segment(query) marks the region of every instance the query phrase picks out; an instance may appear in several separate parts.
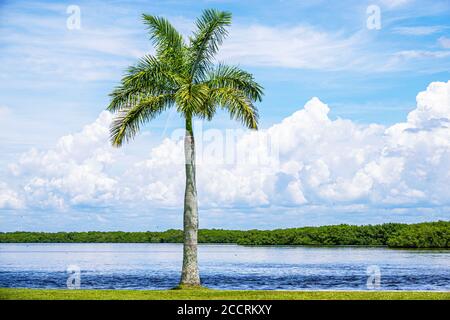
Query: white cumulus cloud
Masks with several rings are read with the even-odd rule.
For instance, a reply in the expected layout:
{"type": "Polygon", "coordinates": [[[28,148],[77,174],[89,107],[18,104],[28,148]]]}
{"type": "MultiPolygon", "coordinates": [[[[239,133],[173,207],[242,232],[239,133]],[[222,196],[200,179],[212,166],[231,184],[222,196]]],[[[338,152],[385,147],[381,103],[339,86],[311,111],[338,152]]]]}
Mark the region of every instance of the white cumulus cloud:
{"type": "Polygon", "coordinates": [[[0,209],[19,209],[23,208],[24,204],[22,199],[19,197],[18,193],[13,190],[5,183],[0,181],[0,209]]]}
{"type": "Polygon", "coordinates": [[[10,165],[10,170],[15,176],[23,181],[23,192],[30,206],[47,207],[62,209],[75,205],[89,205],[100,204],[112,200],[116,191],[117,180],[107,174],[105,170],[107,166],[113,162],[117,152],[108,145],[108,138],[109,132],[108,127],[112,117],[110,113],[105,111],[101,113],[95,122],[85,126],[81,132],[61,137],[53,149],[42,151],[33,148],[21,156],[16,163],[10,165]]]}
{"type": "MultiPolygon", "coordinates": [[[[199,200],[201,208],[230,208],[278,206],[313,206],[322,205],[335,208],[362,205],[371,207],[446,206],[450,204],[447,187],[450,176],[450,82],[432,82],[426,90],[417,95],[417,105],[404,122],[387,127],[377,124],[361,125],[345,119],[330,119],[328,106],[316,97],[308,101],[303,108],[271,127],[257,132],[245,131],[237,136],[231,148],[226,147],[227,137],[219,131],[215,143],[209,139],[213,134],[206,131],[197,136],[198,152],[198,171],[197,176],[199,200]],[[237,154],[229,158],[231,150],[237,154]]],[[[22,189],[1,192],[0,205],[11,204],[11,198],[24,198],[28,206],[49,207],[62,209],[76,205],[104,206],[182,207],[184,189],[183,140],[167,138],[151,150],[148,156],[117,170],[121,161],[127,161],[120,152],[111,148],[108,141],[108,128],[112,115],[104,111],[95,122],[84,127],[81,132],[62,137],[53,149],[44,151],[30,150],[11,166],[11,170],[22,183],[22,189]]]]}

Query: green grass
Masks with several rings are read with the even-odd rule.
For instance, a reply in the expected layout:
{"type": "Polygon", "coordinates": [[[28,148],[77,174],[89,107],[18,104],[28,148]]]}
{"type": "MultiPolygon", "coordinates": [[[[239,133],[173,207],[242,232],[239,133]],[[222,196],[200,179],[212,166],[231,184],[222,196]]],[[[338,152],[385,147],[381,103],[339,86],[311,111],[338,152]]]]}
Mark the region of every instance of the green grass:
{"type": "Polygon", "coordinates": [[[32,289],[10,289],[0,288],[0,299],[10,299],[17,300],[21,299],[30,300],[137,300],[199,300],[203,299],[210,300],[258,300],[262,299],[273,300],[402,300],[409,299],[444,300],[450,300],[450,292],[446,292],[390,291],[260,291],[256,290],[250,291],[198,289],[168,290],[88,290],[32,289]]]}

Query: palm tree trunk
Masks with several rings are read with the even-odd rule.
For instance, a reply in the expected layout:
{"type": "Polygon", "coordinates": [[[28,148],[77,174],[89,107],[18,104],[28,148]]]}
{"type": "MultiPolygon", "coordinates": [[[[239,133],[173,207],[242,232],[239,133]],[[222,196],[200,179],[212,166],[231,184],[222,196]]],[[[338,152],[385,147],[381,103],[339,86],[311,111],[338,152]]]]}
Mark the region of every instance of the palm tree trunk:
{"type": "Polygon", "coordinates": [[[181,285],[190,286],[200,286],[200,279],[199,275],[197,254],[198,232],[198,220],[197,197],[195,173],[195,144],[192,123],[192,119],[190,116],[186,116],[185,153],[186,182],[184,204],[184,235],[183,258],[181,285]]]}

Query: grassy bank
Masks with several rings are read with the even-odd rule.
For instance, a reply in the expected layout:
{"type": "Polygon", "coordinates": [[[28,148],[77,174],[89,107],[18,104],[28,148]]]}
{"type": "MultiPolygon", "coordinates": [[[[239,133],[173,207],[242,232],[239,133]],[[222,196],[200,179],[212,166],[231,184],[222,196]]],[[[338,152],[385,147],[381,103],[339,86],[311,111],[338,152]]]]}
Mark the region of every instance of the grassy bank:
{"type": "MultiPolygon", "coordinates": [[[[374,246],[385,246],[403,248],[450,248],[450,221],[445,221],[411,224],[387,223],[388,224],[358,226],[345,224],[339,225],[269,230],[235,230],[201,229],[198,238],[200,243],[234,243],[242,245],[347,245],[374,246]]],[[[184,240],[182,230],[172,230],[160,232],[99,232],[95,231],[87,232],[58,232],[54,233],[36,232],[14,232],[0,233],[0,243],[180,243],[184,240]]]]}
{"type": "Polygon", "coordinates": [[[205,289],[187,290],[63,290],[55,289],[51,290],[31,289],[8,289],[0,288],[0,299],[10,299],[17,300],[21,299],[30,300],[199,300],[203,299],[210,300],[262,300],[266,299],[271,300],[408,300],[415,299],[419,300],[423,299],[430,300],[450,300],[450,292],[425,292],[403,291],[391,292],[393,291],[255,291],[229,291],[205,289]]]}

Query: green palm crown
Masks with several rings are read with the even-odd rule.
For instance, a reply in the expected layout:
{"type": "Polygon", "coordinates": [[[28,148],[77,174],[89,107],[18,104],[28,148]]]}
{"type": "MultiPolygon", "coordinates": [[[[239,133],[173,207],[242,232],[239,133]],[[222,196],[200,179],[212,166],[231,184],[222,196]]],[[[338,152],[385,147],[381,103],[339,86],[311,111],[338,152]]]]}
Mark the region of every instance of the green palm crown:
{"type": "Polygon", "coordinates": [[[226,28],[231,24],[231,13],[209,9],[204,11],[201,17],[196,20],[196,30],[186,42],[179,32],[164,18],[143,14],[143,20],[147,27],[156,50],[154,55],[146,55],[139,60],[137,64],[129,68],[120,83],[110,95],[111,101],[107,109],[112,112],[116,113],[111,126],[111,140],[113,145],[117,147],[130,140],[138,133],[141,126],[172,106],[186,119],[190,127],[192,117],[211,120],[218,108],[227,110],[232,118],[240,121],[249,129],[258,129],[258,112],[253,103],[262,99],[262,87],[254,79],[252,75],[236,66],[231,66],[215,62],[214,57],[227,34],[226,28]]]}

